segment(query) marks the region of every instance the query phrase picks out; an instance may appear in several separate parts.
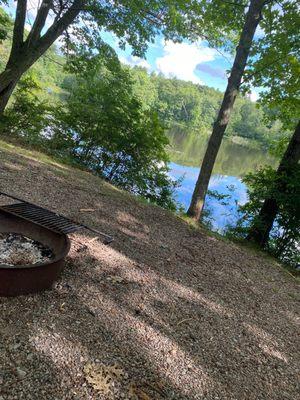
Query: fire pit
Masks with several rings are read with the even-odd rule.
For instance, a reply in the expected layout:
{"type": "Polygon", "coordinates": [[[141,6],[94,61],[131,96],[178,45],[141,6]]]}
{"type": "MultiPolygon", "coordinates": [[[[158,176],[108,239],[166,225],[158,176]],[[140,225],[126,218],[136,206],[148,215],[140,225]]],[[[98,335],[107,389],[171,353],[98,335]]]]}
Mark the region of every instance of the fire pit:
{"type": "Polygon", "coordinates": [[[112,237],[85,225],[71,220],[61,215],[3,192],[0,192],[0,195],[12,199],[14,203],[0,206],[0,250],[3,254],[0,257],[0,296],[14,296],[24,294],[37,292],[49,288],[58,277],[61,270],[64,264],[64,260],[70,249],[70,241],[67,235],[81,229],[87,229],[96,234],[105,238],[104,244],[108,244],[114,241],[112,237]]]}
{"type": "Polygon", "coordinates": [[[54,232],[42,226],[36,224],[17,216],[11,214],[3,210],[0,210],[0,234],[18,234],[24,236],[40,243],[51,250],[53,254],[47,261],[39,262],[33,264],[15,265],[0,264],[0,296],[13,296],[37,292],[51,287],[53,283],[58,277],[64,264],[64,259],[68,253],[70,248],[70,241],[67,235],[54,232]]]}

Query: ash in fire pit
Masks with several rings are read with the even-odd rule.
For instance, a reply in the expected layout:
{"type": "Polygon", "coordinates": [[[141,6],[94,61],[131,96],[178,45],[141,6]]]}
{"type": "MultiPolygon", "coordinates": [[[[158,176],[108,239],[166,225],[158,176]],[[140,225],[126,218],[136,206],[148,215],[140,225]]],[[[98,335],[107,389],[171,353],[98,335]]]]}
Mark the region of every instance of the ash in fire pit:
{"type": "Polygon", "coordinates": [[[41,263],[44,263],[52,259],[54,255],[51,249],[38,242],[20,234],[13,233],[3,234],[0,233],[0,264],[5,264],[11,266],[17,266],[41,263]]]}

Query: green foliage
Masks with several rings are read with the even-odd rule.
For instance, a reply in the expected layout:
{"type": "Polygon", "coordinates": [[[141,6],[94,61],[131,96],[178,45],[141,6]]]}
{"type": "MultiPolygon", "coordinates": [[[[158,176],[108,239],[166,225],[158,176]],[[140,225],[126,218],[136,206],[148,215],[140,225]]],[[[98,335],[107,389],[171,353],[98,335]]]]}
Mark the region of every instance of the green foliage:
{"type": "MultiPolygon", "coordinates": [[[[10,20],[7,14],[0,8],[0,43],[7,38],[8,31],[10,26],[10,20]]],[[[0,4],[1,6],[1,1],[0,4]]]]}
{"type": "Polygon", "coordinates": [[[165,135],[164,130],[156,114],[148,110],[144,110],[141,103],[133,93],[133,82],[128,71],[116,63],[111,64],[109,70],[98,57],[94,57],[93,64],[93,70],[86,70],[75,78],[66,80],[64,86],[69,92],[64,108],[60,106],[53,115],[52,126],[54,134],[51,145],[58,151],[69,152],[80,163],[85,165],[108,180],[125,189],[167,208],[176,208],[172,198],[172,193],[176,184],[168,178],[166,165],[168,161],[165,148],[168,141],[165,135]]]}
{"type": "Polygon", "coordinates": [[[145,68],[138,67],[130,68],[123,65],[123,68],[127,68],[127,69],[132,77],[134,85],[133,88],[136,98],[140,101],[142,105],[145,110],[154,110],[159,108],[157,105],[159,93],[158,92],[158,87],[157,82],[155,78],[155,74],[154,73],[150,76],[145,68]]]}
{"type": "Polygon", "coordinates": [[[297,0],[283,0],[275,6],[271,2],[266,7],[261,24],[264,34],[256,41],[251,52],[251,59],[245,79],[247,81],[253,85],[264,89],[261,93],[261,103],[266,105],[274,113],[268,113],[269,119],[279,118],[283,123],[286,129],[293,129],[299,117],[300,107],[300,63],[299,40],[299,28],[300,24],[299,3],[297,0]]]}
{"type": "Polygon", "coordinates": [[[37,79],[32,75],[28,75],[21,80],[15,93],[13,103],[6,111],[0,122],[0,134],[8,137],[15,136],[21,137],[25,141],[30,144],[37,144],[41,142],[40,132],[41,132],[46,128],[48,123],[47,118],[47,114],[49,108],[46,102],[40,99],[41,88],[37,79]]]}
{"type": "MultiPolygon", "coordinates": [[[[187,137],[196,134],[200,136],[207,137],[210,133],[222,100],[222,94],[221,92],[211,88],[179,80],[175,78],[169,79],[159,75],[151,74],[149,75],[145,69],[139,67],[135,67],[129,70],[134,80],[134,90],[139,99],[141,100],[145,109],[152,109],[156,111],[162,121],[173,131],[179,128],[187,137]]],[[[281,123],[275,119],[271,121],[266,119],[266,115],[269,111],[262,107],[258,108],[255,103],[246,98],[240,96],[237,100],[226,135],[231,138],[242,138],[250,144],[252,141],[266,148],[270,146],[274,140],[275,141],[286,135],[281,123]]]]}
{"type": "Polygon", "coordinates": [[[248,187],[248,202],[240,208],[241,217],[236,227],[229,229],[230,236],[231,235],[243,238],[247,237],[249,225],[259,226],[259,214],[263,201],[267,198],[275,198],[279,207],[279,211],[276,217],[267,247],[267,249],[272,255],[293,266],[297,266],[300,262],[300,253],[299,249],[300,243],[300,165],[286,173],[282,173],[280,177],[277,171],[269,167],[262,168],[256,172],[248,174],[243,180],[248,187]],[[282,181],[287,189],[281,191],[278,187],[282,187],[282,181]],[[276,184],[280,179],[281,185],[276,184]]]}
{"type": "MultiPolygon", "coordinates": [[[[222,0],[215,0],[211,3],[204,0],[170,0],[166,2],[155,0],[126,0],[118,3],[90,0],[85,2],[85,8],[79,12],[78,16],[72,24],[72,35],[64,34],[63,39],[65,43],[64,49],[66,53],[79,43],[85,43],[90,48],[97,48],[101,40],[101,30],[112,32],[117,40],[120,48],[124,49],[127,45],[131,46],[132,54],[138,56],[144,56],[149,43],[154,41],[156,36],[160,34],[167,40],[180,41],[184,39],[199,40],[199,37],[209,40],[210,44],[226,47],[229,38],[233,38],[236,31],[240,29],[241,21],[244,16],[244,7],[235,7],[229,4],[225,6],[222,0]]],[[[59,15],[60,2],[54,2],[54,8],[59,15]]],[[[68,3],[65,7],[72,7],[68,3]]]]}
{"type": "Polygon", "coordinates": [[[44,100],[50,102],[54,104],[58,101],[62,92],[62,83],[64,79],[67,74],[64,67],[65,60],[62,56],[58,55],[55,47],[51,47],[44,56],[41,57],[34,65],[31,69],[29,73],[33,73],[38,80],[41,88],[40,95],[44,100]]]}
{"type": "Polygon", "coordinates": [[[110,65],[115,64],[115,69],[119,65],[119,61],[114,49],[103,41],[100,34],[94,34],[91,38],[89,35],[89,30],[85,27],[74,27],[75,33],[78,40],[76,41],[67,41],[62,49],[67,54],[65,70],[70,73],[77,74],[87,73],[92,71],[96,72],[99,63],[95,62],[95,57],[97,54],[97,58],[102,60],[103,65],[110,67],[110,65]]]}
{"type": "Polygon", "coordinates": [[[211,91],[207,88],[203,89],[203,88],[190,82],[184,82],[177,79],[167,79],[162,76],[152,76],[151,79],[157,82],[158,100],[156,107],[157,111],[162,119],[171,125],[178,124],[185,126],[190,131],[194,129],[201,131],[209,130],[215,118],[219,101],[219,92],[215,91],[211,91]],[[206,96],[210,91],[210,97],[206,96]]]}

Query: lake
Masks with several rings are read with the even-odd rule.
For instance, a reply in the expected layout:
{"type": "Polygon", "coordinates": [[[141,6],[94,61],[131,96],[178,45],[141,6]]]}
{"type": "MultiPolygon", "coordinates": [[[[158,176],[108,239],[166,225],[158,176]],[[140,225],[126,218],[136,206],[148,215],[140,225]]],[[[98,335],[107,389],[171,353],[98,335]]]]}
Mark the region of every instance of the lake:
{"type": "MultiPolygon", "coordinates": [[[[247,186],[242,182],[242,178],[246,173],[255,171],[261,166],[267,165],[276,166],[276,160],[265,151],[234,143],[232,140],[224,139],[217,158],[213,174],[210,181],[209,189],[230,196],[223,201],[219,201],[213,197],[207,195],[205,209],[209,211],[211,227],[214,230],[222,233],[228,224],[235,224],[238,217],[238,206],[244,204],[247,200],[247,186]]],[[[177,133],[169,133],[170,147],[169,152],[171,160],[170,167],[170,177],[177,179],[184,177],[180,187],[176,189],[175,198],[187,211],[199,172],[199,166],[201,163],[207,143],[207,138],[200,137],[193,134],[177,133]]]]}

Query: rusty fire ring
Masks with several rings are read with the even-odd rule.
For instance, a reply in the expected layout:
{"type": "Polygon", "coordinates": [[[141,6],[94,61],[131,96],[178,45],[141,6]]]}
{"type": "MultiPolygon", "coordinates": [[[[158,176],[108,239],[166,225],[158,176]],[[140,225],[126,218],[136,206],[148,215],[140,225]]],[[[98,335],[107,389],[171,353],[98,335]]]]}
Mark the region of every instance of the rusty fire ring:
{"type": "Polygon", "coordinates": [[[18,201],[19,202],[11,205],[0,206],[0,233],[14,233],[23,235],[37,241],[50,248],[54,254],[54,258],[42,263],[13,266],[9,266],[4,264],[0,264],[0,296],[15,296],[38,292],[50,288],[57,279],[64,265],[65,259],[70,249],[70,240],[67,234],[74,232],[79,229],[88,229],[100,236],[104,236],[106,240],[105,245],[113,241],[112,237],[87,226],[70,220],[65,217],[43,208],[2,192],[0,194],[18,201]]]}

